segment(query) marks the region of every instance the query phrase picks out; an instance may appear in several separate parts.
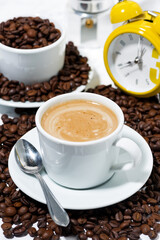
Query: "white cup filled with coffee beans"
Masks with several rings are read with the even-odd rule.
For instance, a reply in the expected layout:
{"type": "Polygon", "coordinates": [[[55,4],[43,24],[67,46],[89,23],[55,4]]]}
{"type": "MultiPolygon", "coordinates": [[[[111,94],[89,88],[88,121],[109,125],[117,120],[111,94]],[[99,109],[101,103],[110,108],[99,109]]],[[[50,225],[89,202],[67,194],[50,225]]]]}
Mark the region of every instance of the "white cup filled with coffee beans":
{"type": "Polygon", "coordinates": [[[121,109],[116,103],[105,97],[91,93],[82,93],[70,93],[57,96],[45,102],[38,110],[36,114],[36,124],[38,131],[44,167],[50,178],[60,185],[70,188],[77,189],[85,189],[97,186],[109,180],[116,171],[125,171],[135,167],[141,160],[142,153],[138,145],[131,139],[122,136],[124,121],[124,117],[121,109]],[[129,156],[126,162],[119,162],[119,150],[120,148],[128,152],[129,156]]]}
{"type": "Polygon", "coordinates": [[[0,23],[0,72],[6,77],[10,80],[16,80],[22,82],[26,84],[30,84],[49,80],[52,76],[57,75],[58,71],[62,68],[64,64],[65,52],[65,31],[60,24],[51,19],[43,19],[37,16],[35,17],[16,17],[0,23]]]}

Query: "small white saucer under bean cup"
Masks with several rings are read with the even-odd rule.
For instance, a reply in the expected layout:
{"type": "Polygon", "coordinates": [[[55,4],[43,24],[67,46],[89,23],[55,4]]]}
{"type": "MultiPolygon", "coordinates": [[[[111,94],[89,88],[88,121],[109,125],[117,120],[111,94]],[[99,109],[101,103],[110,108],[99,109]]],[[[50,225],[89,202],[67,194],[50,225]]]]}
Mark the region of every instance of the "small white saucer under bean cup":
{"type": "Polygon", "coordinates": [[[6,77],[10,80],[16,80],[22,82],[26,85],[49,80],[52,76],[57,75],[58,71],[62,68],[64,64],[66,40],[65,31],[60,24],[53,19],[48,19],[55,24],[55,27],[61,31],[61,35],[59,39],[55,42],[47,46],[35,49],[18,49],[6,46],[0,43],[0,72],[6,77]]]}
{"type": "Polygon", "coordinates": [[[124,116],[122,111],[116,103],[105,97],[91,93],[70,93],[68,94],[60,95],[45,102],[38,110],[36,114],[36,124],[38,132],[44,167],[49,177],[62,186],[73,189],[85,189],[92,188],[104,183],[112,177],[115,172],[120,171],[127,171],[138,166],[142,160],[142,151],[131,135],[129,138],[122,135],[124,124],[124,116]],[[98,102],[109,108],[116,114],[118,121],[118,126],[114,132],[107,136],[100,139],[86,142],[72,142],[56,138],[47,133],[41,126],[41,118],[45,111],[52,106],[56,105],[63,102],[76,99],[81,99],[98,102]],[[119,154],[121,148],[129,154],[128,158],[120,161],[119,154]]]}

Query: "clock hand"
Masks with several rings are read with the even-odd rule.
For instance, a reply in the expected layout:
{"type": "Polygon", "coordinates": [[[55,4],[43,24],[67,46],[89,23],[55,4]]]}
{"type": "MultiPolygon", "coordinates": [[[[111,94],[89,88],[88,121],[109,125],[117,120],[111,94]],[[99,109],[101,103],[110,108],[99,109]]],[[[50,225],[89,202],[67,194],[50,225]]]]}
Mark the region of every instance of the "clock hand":
{"type": "Polygon", "coordinates": [[[140,58],[140,57],[141,53],[140,55],[142,47],[141,44],[141,39],[139,35],[137,50],[137,57],[135,58],[140,58]]]}
{"type": "MultiPolygon", "coordinates": [[[[142,70],[143,68],[143,61],[142,57],[143,57],[146,51],[146,48],[142,48],[142,45],[141,47],[141,51],[140,51],[138,52],[138,56],[135,58],[134,63],[138,64],[139,69],[142,70]],[[140,56],[139,53],[140,52],[140,56]]],[[[138,48],[140,49],[139,46],[138,48]]]]}
{"type": "Polygon", "coordinates": [[[131,66],[133,66],[135,62],[133,61],[128,61],[127,63],[121,64],[120,65],[120,69],[131,66]]]}
{"type": "Polygon", "coordinates": [[[146,51],[145,47],[144,49],[143,46],[143,45],[141,41],[142,41],[140,36],[139,35],[138,44],[137,50],[138,48],[137,53],[137,57],[135,59],[135,63],[141,64],[142,62],[142,58],[146,51]]]}
{"type": "Polygon", "coordinates": [[[146,51],[146,49],[144,47],[141,52],[140,59],[141,60],[144,55],[146,51]]]}
{"type": "Polygon", "coordinates": [[[124,69],[123,68],[131,66],[131,67],[135,65],[135,64],[139,64],[138,65],[141,70],[142,68],[143,63],[142,58],[144,55],[146,51],[146,50],[144,47],[141,52],[139,57],[137,56],[134,61],[128,61],[128,62],[123,64],[119,64],[120,68],[120,69],[124,69]]]}
{"type": "Polygon", "coordinates": [[[141,53],[140,57],[136,57],[135,59],[135,63],[137,63],[140,70],[144,69],[143,68],[143,61],[142,57],[143,57],[146,51],[146,50],[144,47],[141,52],[141,53]]]}
{"type": "Polygon", "coordinates": [[[138,43],[138,47],[137,56],[134,61],[128,61],[128,62],[123,64],[119,64],[120,69],[122,69],[126,67],[130,67],[129,66],[131,67],[135,65],[136,64],[138,64],[140,70],[141,69],[142,71],[143,63],[142,58],[144,55],[146,51],[145,47],[144,49],[141,43],[141,37],[139,37],[138,43]]]}

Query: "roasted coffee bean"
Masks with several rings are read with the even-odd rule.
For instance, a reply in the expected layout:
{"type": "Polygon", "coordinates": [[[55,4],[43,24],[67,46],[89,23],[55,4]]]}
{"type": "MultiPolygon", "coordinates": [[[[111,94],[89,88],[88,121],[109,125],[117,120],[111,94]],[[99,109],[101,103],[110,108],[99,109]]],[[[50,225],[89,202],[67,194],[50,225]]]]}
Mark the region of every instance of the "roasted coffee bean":
{"type": "Polygon", "coordinates": [[[119,223],[117,220],[112,220],[109,222],[110,226],[114,228],[115,227],[119,227],[120,224],[119,223]]]}
{"type": "Polygon", "coordinates": [[[37,211],[37,207],[36,206],[33,206],[29,207],[29,212],[32,213],[36,212],[37,211]]]}
{"type": "Polygon", "coordinates": [[[31,219],[32,216],[31,213],[28,212],[26,213],[25,214],[21,216],[21,221],[27,220],[31,219]]]}
{"type": "Polygon", "coordinates": [[[123,221],[123,217],[124,219],[122,212],[120,211],[116,213],[115,218],[118,222],[121,221],[119,222],[123,221]]]}
{"type": "MultiPolygon", "coordinates": [[[[155,220],[160,221],[160,214],[153,212],[151,216],[155,219],[155,220]]],[[[153,209],[153,211],[154,211],[154,210],[153,209]]]]}
{"type": "Polygon", "coordinates": [[[118,240],[127,240],[127,237],[123,236],[123,237],[118,238],[118,240]]]}
{"type": "Polygon", "coordinates": [[[12,229],[8,229],[10,230],[5,230],[3,233],[6,238],[13,238],[14,234],[13,236],[13,232],[12,229]]]}
{"type": "Polygon", "coordinates": [[[132,217],[133,217],[133,220],[137,222],[141,222],[142,218],[142,214],[138,212],[135,212],[132,217]]]}
{"type": "Polygon", "coordinates": [[[148,235],[151,229],[150,229],[149,225],[145,224],[142,224],[141,226],[141,230],[143,234],[148,235]]]}
{"type": "Polygon", "coordinates": [[[109,240],[109,236],[104,233],[101,233],[99,237],[100,237],[101,240],[109,240]]]}
{"type": "Polygon", "coordinates": [[[148,235],[150,239],[156,239],[157,235],[157,233],[153,230],[151,230],[148,235]]]}
{"type": "Polygon", "coordinates": [[[147,224],[151,227],[153,227],[156,222],[155,218],[151,216],[147,218],[147,224]]]}
{"type": "MultiPolygon", "coordinates": [[[[37,35],[37,31],[31,28],[28,28],[28,31],[26,28],[27,32],[27,36],[31,38],[35,38],[37,35]]],[[[33,41],[34,41],[34,40],[33,39],[33,41]]]]}
{"type": "Polygon", "coordinates": [[[155,223],[153,227],[153,228],[157,233],[160,232],[160,224],[159,223],[155,223]]]}
{"type": "Polygon", "coordinates": [[[95,225],[94,223],[87,223],[84,225],[85,229],[93,229],[95,225]]]}
{"type": "Polygon", "coordinates": [[[6,185],[6,183],[2,182],[0,184],[0,192],[2,192],[6,185]]]}
{"type": "Polygon", "coordinates": [[[13,221],[16,225],[20,220],[20,216],[17,214],[13,216],[13,221]]]}
{"type": "Polygon", "coordinates": [[[43,236],[41,235],[45,232],[45,228],[39,228],[39,230],[37,232],[38,236],[43,236]]]}
{"type": "Polygon", "coordinates": [[[46,222],[43,220],[39,220],[37,225],[38,225],[39,228],[45,228],[46,226],[46,222]]]}
{"type": "Polygon", "coordinates": [[[19,200],[19,203],[18,201],[14,203],[14,207],[19,208],[23,205],[22,204],[19,200]]]}
{"type": "Polygon", "coordinates": [[[23,206],[19,208],[21,209],[18,210],[18,213],[20,216],[26,214],[28,211],[29,210],[27,206],[23,206]]]}
{"type": "MultiPolygon", "coordinates": [[[[7,225],[3,225],[4,231],[4,235],[10,237],[23,235],[29,233],[37,240],[44,239],[58,240],[62,236],[78,235],[79,239],[85,240],[89,237],[95,240],[119,239],[122,240],[136,240],[140,238],[141,233],[148,235],[150,239],[155,239],[160,231],[160,222],[159,206],[160,196],[159,192],[160,186],[160,179],[159,175],[160,171],[160,154],[156,147],[152,150],[154,159],[154,166],[151,176],[142,189],[129,198],[112,206],[94,210],[76,211],[68,211],[71,220],[69,226],[62,228],[56,225],[51,218],[47,211],[46,206],[36,202],[26,196],[20,191],[16,187],[10,177],[7,166],[7,161],[11,147],[6,144],[11,140],[20,138],[21,134],[18,130],[22,131],[25,133],[30,129],[35,126],[34,116],[31,110],[31,115],[25,114],[18,118],[11,119],[6,115],[2,116],[3,125],[0,126],[0,138],[4,138],[0,146],[0,187],[2,184],[2,190],[0,197],[0,217],[2,217],[3,224],[7,223],[7,225]],[[13,208],[17,211],[13,216],[6,216],[6,209],[13,208]],[[16,125],[17,129],[15,133],[9,130],[12,125],[16,125]],[[38,230],[32,229],[32,223],[38,223],[38,230]],[[11,187],[12,189],[11,193],[2,191],[6,188],[11,187]],[[11,227],[15,222],[17,225],[17,230],[11,227]]],[[[159,146],[159,141],[160,135],[156,132],[154,128],[159,126],[157,120],[160,119],[160,109],[157,105],[155,99],[136,99],[135,97],[127,96],[118,89],[102,85],[104,86],[98,86],[94,89],[87,90],[113,99],[118,103],[126,115],[125,123],[140,133],[147,141],[150,146],[154,145],[159,146]],[[140,120],[139,113],[142,113],[140,120]],[[149,123],[151,127],[148,129],[149,123]]],[[[51,79],[48,84],[52,84],[58,79],[51,79]]],[[[71,76],[66,72],[64,76],[71,76]]],[[[10,141],[12,146],[14,142],[10,141]]],[[[11,214],[14,212],[10,210],[11,214]]],[[[38,89],[33,89],[37,91],[38,89]]]]}
{"type": "MultiPolygon", "coordinates": [[[[82,225],[86,223],[87,223],[87,219],[85,218],[78,218],[78,220],[77,220],[80,225],[82,225]]],[[[76,225],[77,225],[77,224],[76,223],[76,225]]]]}
{"type": "Polygon", "coordinates": [[[121,223],[119,227],[122,229],[124,229],[128,227],[130,223],[129,221],[125,221],[121,223]]]}
{"type": "Polygon", "coordinates": [[[80,233],[78,236],[80,240],[87,240],[87,237],[85,233],[80,233]]]}
{"type": "Polygon", "coordinates": [[[37,216],[36,215],[32,215],[31,219],[31,223],[35,223],[37,220],[37,216]]]}
{"type": "Polygon", "coordinates": [[[99,240],[99,236],[97,235],[93,235],[92,238],[92,240],[99,240]]]}
{"type": "Polygon", "coordinates": [[[6,195],[10,194],[12,190],[12,188],[10,187],[6,187],[3,189],[3,193],[6,195]]]}
{"type": "Polygon", "coordinates": [[[37,234],[37,230],[33,227],[32,227],[28,229],[28,232],[31,237],[35,237],[37,234]]]}
{"type": "Polygon", "coordinates": [[[22,224],[26,229],[27,229],[31,227],[32,226],[32,222],[31,221],[26,219],[27,220],[22,220],[21,218],[22,224]]]}
{"type": "Polygon", "coordinates": [[[8,230],[12,228],[12,224],[10,223],[3,223],[1,226],[1,228],[4,230],[2,231],[8,230]]]}
{"type": "Polygon", "coordinates": [[[20,237],[21,236],[25,233],[26,229],[24,226],[20,225],[18,227],[17,225],[14,229],[13,227],[13,233],[16,237],[20,237]]]}
{"type": "Polygon", "coordinates": [[[30,90],[25,93],[30,97],[34,96],[38,93],[37,92],[36,90],[30,90]]]}
{"type": "Polygon", "coordinates": [[[61,232],[61,228],[57,226],[55,229],[55,233],[58,235],[60,235],[62,231],[61,232]]]}
{"type": "Polygon", "coordinates": [[[11,223],[12,222],[12,218],[10,217],[3,217],[2,220],[4,223],[11,223]]]}
{"type": "Polygon", "coordinates": [[[47,240],[48,240],[52,237],[53,233],[54,232],[50,229],[47,229],[47,231],[46,229],[42,235],[42,239],[47,240]]]}
{"type": "Polygon", "coordinates": [[[20,97],[21,98],[20,94],[16,94],[12,96],[11,95],[11,99],[16,102],[20,101],[20,97]]]}
{"type": "Polygon", "coordinates": [[[7,207],[5,210],[5,214],[7,217],[11,217],[15,215],[16,215],[17,211],[15,207],[7,207]]]}
{"type": "Polygon", "coordinates": [[[12,193],[11,198],[11,200],[14,201],[20,198],[21,196],[21,192],[16,190],[12,193]]]}
{"type": "MultiPolygon", "coordinates": [[[[6,27],[4,28],[0,27],[0,42],[5,45],[15,48],[26,49],[31,49],[39,47],[43,47],[51,44],[58,40],[60,38],[61,34],[60,30],[55,28],[54,24],[50,23],[48,19],[40,19],[41,21],[41,27],[39,27],[39,22],[38,22],[34,20],[38,18],[36,17],[22,17],[18,18],[10,19],[3,24],[7,24],[7,29],[6,27]],[[51,37],[51,35],[54,30],[54,37],[51,37]],[[45,36],[46,37],[42,38],[44,34],[45,36]],[[46,24],[47,21],[47,26],[46,24]],[[38,42],[39,44],[36,43],[38,42]]],[[[0,26],[2,26],[1,22],[0,26]]]]}
{"type": "Polygon", "coordinates": [[[148,198],[147,201],[147,203],[156,204],[157,204],[157,200],[153,198],[148,198]]]}
{"type": "Polygon", "coordinates": [[[87,238],[88,237],[92,237],[94,234],[91,230],[87,230],[86,233],[87,238]]]}
{"type": "Polygon", "coordinates": [[[6,208],[7,207],[5,203],[3,202],[1,202],[0,205],[0,211],[4,211],[6,208]]]}

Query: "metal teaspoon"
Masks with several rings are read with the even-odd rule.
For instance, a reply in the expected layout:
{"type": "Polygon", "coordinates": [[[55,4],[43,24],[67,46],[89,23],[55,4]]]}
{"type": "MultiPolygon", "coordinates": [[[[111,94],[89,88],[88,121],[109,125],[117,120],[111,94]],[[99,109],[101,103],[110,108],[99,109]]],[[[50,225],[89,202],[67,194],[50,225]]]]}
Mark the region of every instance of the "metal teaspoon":
{"type": "Polygon", "coordinates": [[[48,187],[47,185],[39,173],[42,169],[43,168],[42,159],[39,153],[35,147],[30,143],[24,139],[20,139],[16,142],[15,147],[15,157],[18,165],[22,171],[26,173],[35,175],[39,181],[43,191],[46,201],[50,215],[54,221],[57,225],[66,227],[69,223],[69,217],[67,213],[60,204],[55,197],[48,187]]]}

